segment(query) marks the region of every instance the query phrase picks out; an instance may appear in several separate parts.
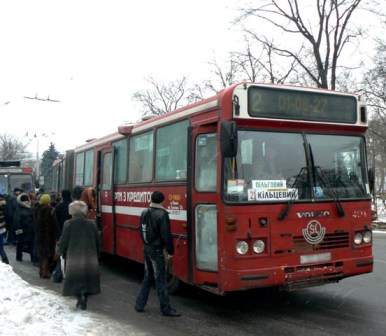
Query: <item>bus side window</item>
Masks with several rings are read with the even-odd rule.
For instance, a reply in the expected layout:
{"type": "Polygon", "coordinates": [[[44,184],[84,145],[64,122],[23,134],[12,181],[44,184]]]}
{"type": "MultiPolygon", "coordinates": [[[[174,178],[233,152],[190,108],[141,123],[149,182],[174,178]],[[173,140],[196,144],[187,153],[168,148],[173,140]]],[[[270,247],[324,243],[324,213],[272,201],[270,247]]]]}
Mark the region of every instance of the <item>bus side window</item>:
{"type": "Polygon", "coordinates": [[[130,141],[129,164],[129,183],[149,182],[152,180],[153,160],[153,131],[131,137],[130,141]]]}
{"type": "Polygon", "coordinates": [[[157,181],[170,181],[186,179],[187,161],[187,129],[189,125],[189,121],[186,120],[178,123],[162,127],[157,130],[156,145],[156,162],[155,177],[157,181]]]}
{"type": "Polygon", "coordinates": [[[216,167],[217,152],[216,149],[216,134],[202,134],[197,137],[196,142],[196,152],[195,175],[195,186],[198,191],[205,191],[212,192],[216,191],[217,174],[216,167]]]}
{"type": "Polygon", "coordinates": [[[102,174],[102,190],[108,190],[112,188],[112,176],[111,172],[112,166],[112,154],[110,153],[105,153],[103,157],[102,174]]]}
{"type": "Polygon", "coordinates": [[[83,185],[84,173],[84,152],[82,152],[76,154],[76,160],[75,179],[75,184],[81,186],[83,185]]]}
{"type": "Polygon", "coordinates": [[[114,159],[114,183],[117,184],[123,184],[125,183],[127,179],[128,149],[128,142],[126,137],[125,139],[123,139],[113,143],[113,146],[115,150],[114,159]]]}

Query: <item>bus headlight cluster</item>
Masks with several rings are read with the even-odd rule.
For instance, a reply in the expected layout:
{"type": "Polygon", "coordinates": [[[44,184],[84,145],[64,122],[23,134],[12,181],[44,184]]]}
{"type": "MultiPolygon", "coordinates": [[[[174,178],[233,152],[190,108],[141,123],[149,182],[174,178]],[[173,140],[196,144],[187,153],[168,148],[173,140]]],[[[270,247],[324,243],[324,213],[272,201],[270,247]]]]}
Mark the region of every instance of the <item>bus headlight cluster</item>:
{"type": "Polygon", "coordinates": [[[354,237],[354,242],[356,245],[360,245],[362,242],[363,236],[361,232],[357,232],[354,237]]]}
{"type": "Polygon", "coordinates": [[[236,244],[236,249],[237,253],[241,255],[245,255],[248,252],[249,248],[248,243],[245,241],[238,241],[236,244]]]}
{"type": "Polygon", "coordinates": [[[363,242],[367,244],[371,242],[372,240],[372,232],[370,231],[365,231],[364,235],[363,236],[363,242]]]}
{"type": "Polygon", "coordinates": [[[354,243],[355,245],[359,245],[363,243],[367,244],[371,243],[372,239],[372,232],[369,230],[364,231],[356,232],[354,236],[354,243]]]}
{"type": "MultiPolygon", "coordinates": [[[[259,254],[263,253],[265,250],[265,244],[264,240],[259,239],[252,242],[252,249],[254,253],[259,254]]],[[[236,252],[241,255],[244,255],[248,253],[249,249],[249,245],[247,241],[238,241],[236,244],[236,252]]]]}
{"type": "Polygon", "coordinates": [[[264,252],[265,248],[265,244],[263,240],[257,240],[253,242],[253,251],[258,254],[260,254],[264,252]]]}

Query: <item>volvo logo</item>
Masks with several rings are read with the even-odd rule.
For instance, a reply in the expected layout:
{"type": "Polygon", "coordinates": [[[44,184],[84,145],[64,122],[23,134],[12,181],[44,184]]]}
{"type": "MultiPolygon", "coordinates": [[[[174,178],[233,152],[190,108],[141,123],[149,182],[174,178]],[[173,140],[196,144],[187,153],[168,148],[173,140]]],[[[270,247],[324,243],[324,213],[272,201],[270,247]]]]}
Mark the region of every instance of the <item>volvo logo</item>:
{"type": "Polygon", "coordinates": [[[324,238],[326,232],[326,228],[321,225],[318,221],[314,220],[313,220],[308,223],[306,228],[302,229],[302,232],[305,239],[309,244],[315,245],[320,243],[324,238]]]}

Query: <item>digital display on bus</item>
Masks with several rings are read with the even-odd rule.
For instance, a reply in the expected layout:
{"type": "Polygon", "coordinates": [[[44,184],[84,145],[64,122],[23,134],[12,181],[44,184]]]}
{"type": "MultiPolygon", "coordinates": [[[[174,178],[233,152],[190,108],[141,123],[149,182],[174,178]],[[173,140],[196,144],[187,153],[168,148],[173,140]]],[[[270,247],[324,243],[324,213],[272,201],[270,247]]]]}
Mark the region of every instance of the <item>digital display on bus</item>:
{"type": "Polygon", "coordinates": [[[281,119],[288,119],[312,121],[339,123],[347,123],[354,124],[357,120],[357,103],[355,97],[343,95],[338,95],[326,93],[321,93],[283,89],[279,89],[260,87],[250,87],[248,90],[248,112],[251,117],[255,117],[281,119]]]}

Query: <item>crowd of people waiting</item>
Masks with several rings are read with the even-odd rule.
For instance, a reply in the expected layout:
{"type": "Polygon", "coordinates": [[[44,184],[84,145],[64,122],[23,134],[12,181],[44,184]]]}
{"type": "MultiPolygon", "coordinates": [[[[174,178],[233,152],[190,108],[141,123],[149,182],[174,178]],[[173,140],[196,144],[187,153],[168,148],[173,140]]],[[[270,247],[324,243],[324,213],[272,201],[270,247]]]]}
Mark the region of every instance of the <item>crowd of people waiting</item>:
{"type": "Polygon", "coordinates": [[[87,309],[87,295],[100,293],[100,286],[98,260],[99,248],[99,236],[95,220],[88,219],[94,216],[96,206],[95,201],[95,191],[91,188],[84,189],[77,186],[72,193],[66,189],[62,191],[60,197],[55,193],[45,193],[43,189],[36,193],[24,193],[22,189],[15,188],[12,195],[0,195],[0,255],[3,263],[9,264],[9,259],[4,248],[4,244],[16,245],[16,254],[15,258],[17,262],[23,262],[23,253],[29,254],[30,260],[34,265],[39,267],[39,274],[40,278],[48,279],[60,263],[62,258],[66,264],[66,274],[63,289],[63,294],[78,297],[76,308],[87,309]],[[78,265],[80,259],[84,265],[78,265]]]}
{"type": "MultiPolygon", "coordinates": [[[[100,293],[99,256],[100,248],[99,233],[95,222],[96,198],[95,192],[91,187],[84,190],[80,187],[75,187],[72,194],[67,190],[63,190],[60,198],[43,192],[36,195],[23,193],[21,189],[15,189],[13,196],[0,195],[0,255],[4,263],[10,263],[4,248],[4,238],[7,233],[7,243],[16,245],[16,260],[22,263],[24,251],[29,254],[32,263],[39,267],[39,274],[42,279],[50,278],[52,272],[55,280],[55,272],[59,268],[62,272],[61,261],[65,263],[65,275],[63,287],[63,296],[77,296],[76,308],[85,310],[87,306],[87,296],[100,293]]],[[[171,307],[166,284],[166,267],[165,254],[169,260],[174,253],[173,240],[170,229],[170,221],[168,212],[162,205],[165,199],[164,195],[158,191],[152,193],[150,206],[142,212],[140,220],[141,236],[144,243],[145,274],[142,286],[135,303],[135,310],[140,313],[144,312],[152,283],[154,279],[159,299],[161,314],[165,316],[176,317],[181,316],[175,309],[171,307]]]]}

